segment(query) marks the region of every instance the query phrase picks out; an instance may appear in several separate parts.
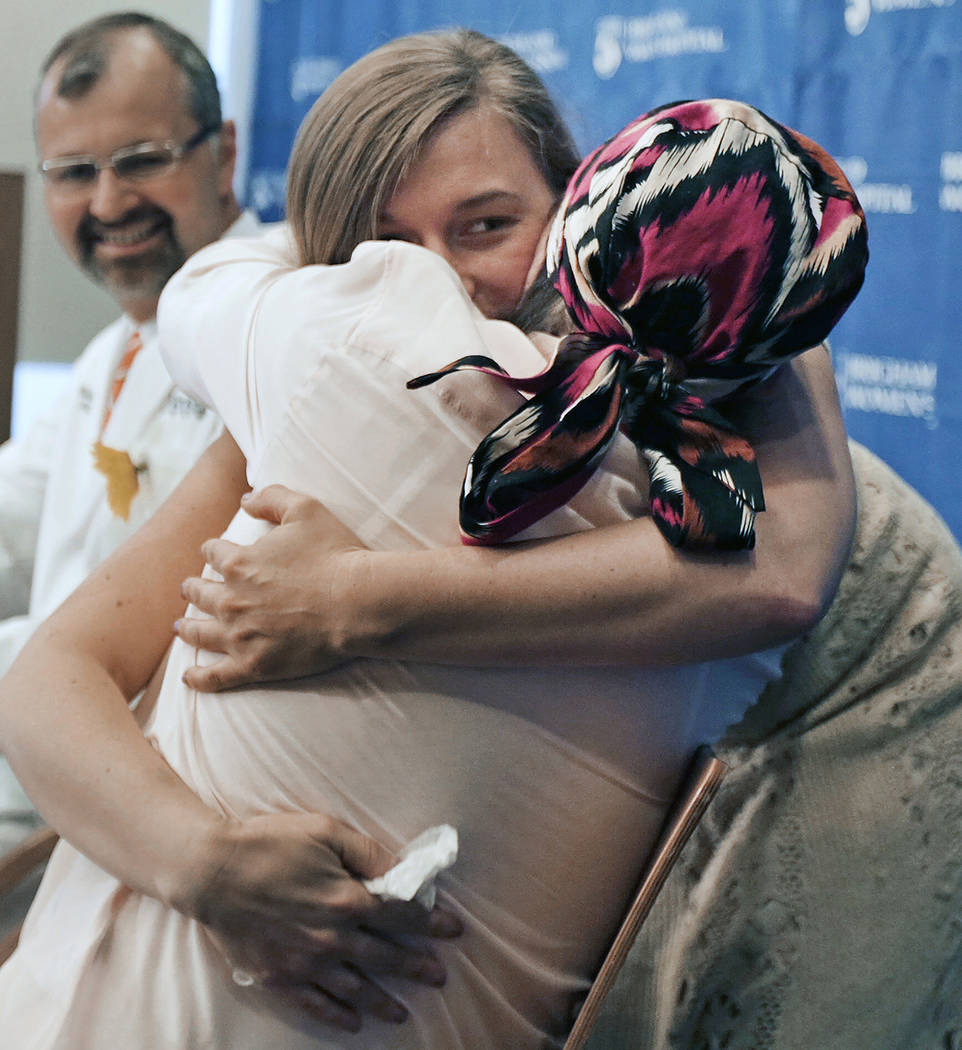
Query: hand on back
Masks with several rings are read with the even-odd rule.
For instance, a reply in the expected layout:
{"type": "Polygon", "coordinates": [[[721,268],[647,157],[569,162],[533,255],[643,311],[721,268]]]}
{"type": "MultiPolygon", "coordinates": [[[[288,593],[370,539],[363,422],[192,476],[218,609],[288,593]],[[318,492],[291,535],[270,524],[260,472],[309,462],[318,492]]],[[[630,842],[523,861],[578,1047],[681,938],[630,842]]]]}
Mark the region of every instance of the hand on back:
{"type": "Polygon", "coordinates": [[[262,815],[227,824],[208,852],[209,872],[179,906],[204,924],[239,984],[251,984],[251,995],[275,995],[324,1022],[352,1031],[360,1028],[363,1014],[401,1024],[408,1011],[376,983],[378,977],[391,976],[432,986],[443,985],[446,973],[426,943],[429,938],[449,938],[460,933],[460,921],[440,908],[428,912],[414,902],[382,901],[367,891],[360,880],[383,874],[397,859],[382,845],[335,818],[312,814],[282,813],[262,815]]]}
{"type": "Polygon", "coordinates": [[[187,685],[200,691],[213,692],[244,685],[322,673],[350,657],[342,651],[345,575],[365,550],[358,539],[317,501],[279,485],[273,485],[244,499],[244,509],[251,515],[278,526],[252,545],[243,546],[221,539],[207,541],[202,548],[209,566],[222,576],[222,582],[194,577],[183,582],[182,595],[212,619],[183,618],[175,625],[176,633],[186,642],[222,656],[206,667],[193,667],[183,676],[187,685]]]}

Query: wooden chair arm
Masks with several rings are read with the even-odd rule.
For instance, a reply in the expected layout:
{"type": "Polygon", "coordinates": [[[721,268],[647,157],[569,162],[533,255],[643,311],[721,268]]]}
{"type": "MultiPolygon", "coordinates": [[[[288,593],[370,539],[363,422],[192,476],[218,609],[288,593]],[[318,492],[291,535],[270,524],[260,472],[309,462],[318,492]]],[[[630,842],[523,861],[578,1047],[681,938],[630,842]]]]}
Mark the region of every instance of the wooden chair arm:
{"type": "Polygon", "coordinates": [[[646,868],[631,905],[579,1012],[564,1046],[564,1050],[583,1050],[605,998],[612,986],[636,938],[641,926],[684,847],[717,791],[728,768],[707,746],[698,749],[646,868]]]}
{"type": "MultiPolygon", "coordinates": [[[[29,835],[0,858],[0,897],[5,897],[26,881],[33,872],[49,858],[59,838],[56,832],[47,827],[40,827],[29,835]]],[[[0,965],[6,961],[16,948],[20,933],[20,924],[0,938],[0,965]]]]}
{"type": "Polygon", "coordinates": [[[9,893],[38,867],[48,859],[59,838],[56,832],[45,826],[37,829],[0,858],[0,896],[9,893]]]}

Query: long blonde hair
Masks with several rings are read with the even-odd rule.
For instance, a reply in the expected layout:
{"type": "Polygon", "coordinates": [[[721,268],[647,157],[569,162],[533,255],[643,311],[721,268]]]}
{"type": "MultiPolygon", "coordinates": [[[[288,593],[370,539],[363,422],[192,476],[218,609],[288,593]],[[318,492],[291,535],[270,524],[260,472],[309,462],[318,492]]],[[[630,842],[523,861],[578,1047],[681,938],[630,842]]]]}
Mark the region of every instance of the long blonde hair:
{"type": "Polygon", "coordinates": [[[513,50],[475,31],[462,29],[417,34],[399,38],[366,55],[343,72],[315,103],[302,122],[294,145],[288,177],[287,212],[302,264],[346,262],[357,244],[375,236],[378,215],[431,135],[447,120],[483,103],[506,118],[524,143],[551,190],[559,197],[580,160],[569,132],[540,78],[513,50]]]}

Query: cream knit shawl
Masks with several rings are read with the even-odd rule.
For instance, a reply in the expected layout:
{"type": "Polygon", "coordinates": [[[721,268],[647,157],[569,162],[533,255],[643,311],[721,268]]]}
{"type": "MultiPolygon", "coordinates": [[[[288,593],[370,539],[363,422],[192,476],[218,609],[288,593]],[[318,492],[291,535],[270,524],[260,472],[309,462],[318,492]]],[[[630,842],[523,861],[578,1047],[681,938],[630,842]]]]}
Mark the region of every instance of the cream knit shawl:
{"type": "Polygon", "coordinates": [[[962,1047],[962,552],[934,511],[875,456],[853,443],[859,507],[856,543],[835,601],[819,626],[786,653],[783,678],[772,684],[716,750],[733,768],[663,891],[603,1011],[588,1047],[612,1050],[958,1050],[962,1047]]]}

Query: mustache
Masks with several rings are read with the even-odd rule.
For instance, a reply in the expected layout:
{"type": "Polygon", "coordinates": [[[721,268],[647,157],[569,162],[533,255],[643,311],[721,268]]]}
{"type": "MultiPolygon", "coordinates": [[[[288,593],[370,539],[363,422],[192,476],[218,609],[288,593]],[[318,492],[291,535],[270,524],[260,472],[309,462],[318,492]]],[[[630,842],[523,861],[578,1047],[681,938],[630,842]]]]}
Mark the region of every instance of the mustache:
{"type": "Polygon", "coordinates": [[[121,230],[127,226],[149,221],[161,222],[169,228],[173,225],[171,216],[165,210],[154,206],[140,205],[131,209],[118,219],[110,222],[104,222],[90,215],[85,216],[77,228],[76,235],[78,242],[85,251],[91,250],[94,244],[113,231],[121,230]]]}

